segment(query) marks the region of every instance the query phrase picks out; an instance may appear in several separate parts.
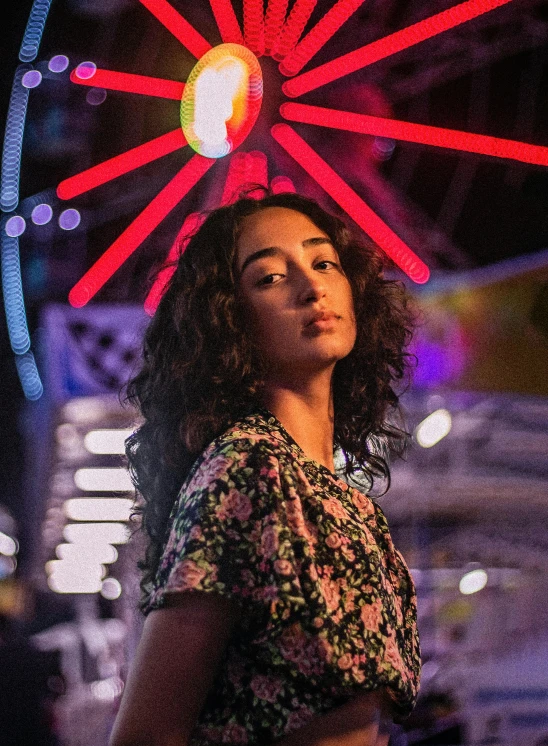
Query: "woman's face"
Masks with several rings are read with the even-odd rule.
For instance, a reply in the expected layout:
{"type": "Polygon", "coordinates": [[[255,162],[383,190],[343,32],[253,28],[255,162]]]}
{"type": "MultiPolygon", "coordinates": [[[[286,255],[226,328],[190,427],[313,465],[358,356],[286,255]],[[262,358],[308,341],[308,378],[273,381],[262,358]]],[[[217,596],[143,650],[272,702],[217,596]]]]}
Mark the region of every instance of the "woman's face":
{"type": "Polygon", "coordinates": [[[250,322],[250,330],[261,353],[272,373],[281,374],[314,373],[332,366],[351,352],[356,339],[356,326],[351,286],[341,267],[338,255],[327,234],[320,229],[303,213],[283,207],[270,207],[244,218],[237,246],[237,263],[239,287],[250,322]]]}

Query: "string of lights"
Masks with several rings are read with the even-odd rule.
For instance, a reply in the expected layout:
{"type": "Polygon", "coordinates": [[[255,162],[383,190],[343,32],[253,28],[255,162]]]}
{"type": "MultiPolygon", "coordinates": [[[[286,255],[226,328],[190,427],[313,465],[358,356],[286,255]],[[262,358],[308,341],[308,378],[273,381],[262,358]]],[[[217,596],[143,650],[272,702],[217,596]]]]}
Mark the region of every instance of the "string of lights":
{"type": "Polygon", "coordinates": [[[57,194],[60,199],[67,200],[84,193],[111,180],[186,146],[186,141],[181,129],[178,128],[172,131],[90,168],[63,181],[58,185],[57,194]]]}
{"type": "Polygon", "coordinates": [[[19,55],[19,59],[23,62],[31,62],[37,57],[40,44],[51,4],[51,0],[34,0],[27,25],[24,33],[19,55]]]}
{"type": "Polygon", "coordinates": [[[335,4],[303,38],[283,60],[280,64],[280,72],[287,77],[297,74],[307,63],[329,40],[336,32],[364,2],[364,0],[339,0],[335,4]]]}
{"type": "Polygon", "coordinates": [[[243,7],[244,29],[244,38],[245,46],[258,57],[265,53],[263,4],[262,0],[244,0],[243,7]]]}
{"type": "Polygon", "coordinates": [[[174,7],[164,0],[139,0],[141,3],[167,30],[171,32],[176,39],[198,59],[210,50],[211,46],[197,30],[190,24],[186,20],[174,7]]]}
{"type": "Polygon", "coordinates": [[[97,68],[91,63],[83,63],[71,72],[70,78],[72,82],[82,85],[140,94],[162,98],[180,100],[184,90],[184,83],[177,81],[162,79],[146,76],[119,72],[97,68]]]}
{"type": "Polygon", "coordinates": [[[285,119],[365,134],[446,148],[452,148],[463,151],[515,160],[538,165],[548,165],[548,147],[533,145],[527,143],[443,128],[406,122],[397,120],[336,110],[328,108],[292,103],[284,103],[279,110],[285,119]]]}
{"type": "Polygon", "coordinates": [[[144,307],[147,314],[153,315],[168,283],[176,269],[175,263],[186,248],[191,237],[199,228],[205,219],[205,215],[197,213],[191,213],[186,217],[180,230],[175,240],[172,245],[165,262],[165,267],[161,269],[145,301],[144,307]]]}
{"type": "Polygon", "coordinates": [[[22,85],[22,79],[27,72],[32,69],[30,65],[24,64],[17,67],[14,77],[8,109],[2,158],[2,166],[0,196],[0,207],[5,213],[14,210],[19,202],[20,167],[21,161],[23,135],[28,104],[29,90],[22,85]]]}
{"type": "Polygon", "coordinates": [[[317,3],[317,0],[296,0],[284,25],[276,43],[272,50],[271,54],[274,59],[280,61],[294,48],[308,21],[317,3]]]}
{"type": "Polygon", "coordinates": [[[272,136],[322,187],[347,213],[392,259],[413,281],[421,284],[427,281],[430,273],[427,266],[422,261],[351,188],[288,124],[277,124],[272,127],[272,136]]]}
{"type": "Polygon", "coordinates": [[[294,98],[340,78],[446,31],[507,3],[512,0],[469,0],[380,39],[350,52],[294,78],[283,85],[283,91],[289,98],[294,98]]]}
{"type": "Polygon", "coordinates": [[[265,15],[265,29],[264,33],[265,45],[265,54],[271,54],[283,26],[288,6],[288,0],[269,0],[265,15]]]}
{"type": "Polygon", "coordinates": [[[224,43],[235,43],[243,45],[244,41],[239,23],[236,16],[230,0],[210,0],[210,5],[222,39],[224,43]]]}
{"type": "Polygon", "coordinates": [[[34,356],[31,350],[29,350],[23,354],[15,356],[15,362],[22,389],[26,398],[31,401],[37,401],[43,394],[44,390],[34,356]]]}
{"type": "Polygon", "coordinates": [[[24,300],[19,253],[19,238],[6,235],[5,225],[2,225],[1,238],[1,257],[2,283],[8,331],[11,347],[16,354],[21,355],[28,351],[30,347],[30,337],[27,323],[24,300]]]}
{"type": "Polygon", "coordinates": [[[181,169],[176,175],[158,194],[116,240],[111,246],[83,276],[70,291],[69,300],[73,306],[80,307],[86,304],[100,289],[112,275],[141,244],[202,177],[216,161],[196,154],[181,169]]]}

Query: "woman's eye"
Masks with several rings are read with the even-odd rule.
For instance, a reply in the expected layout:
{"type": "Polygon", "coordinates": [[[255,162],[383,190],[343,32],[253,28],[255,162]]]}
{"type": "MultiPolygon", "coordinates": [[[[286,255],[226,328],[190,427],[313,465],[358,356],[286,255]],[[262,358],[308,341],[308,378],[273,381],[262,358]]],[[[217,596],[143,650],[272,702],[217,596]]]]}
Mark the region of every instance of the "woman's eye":
{"type": "Polygon", "coordinates": [[[268,285],[273,284],[273,279],[277,276],[282,276],[278,274],[280,273],[274,273],[267,275],[260,280],[258,284],[261,285],[268,285]]]}
{"type": "Polygon", "coordinates": [[[315,266],[318,267],[321,265],[325,265],[326,264],[334,266],[332,267],[336,267],[340,266],[335,262],[330,260],[325,260],[320,262],[315,266]]]}

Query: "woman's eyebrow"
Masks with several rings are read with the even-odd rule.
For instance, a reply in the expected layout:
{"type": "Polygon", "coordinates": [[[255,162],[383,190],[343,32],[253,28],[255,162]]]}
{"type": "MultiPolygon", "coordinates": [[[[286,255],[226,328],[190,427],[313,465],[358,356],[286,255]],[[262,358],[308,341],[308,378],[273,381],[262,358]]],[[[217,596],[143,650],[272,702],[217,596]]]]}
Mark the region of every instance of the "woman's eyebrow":
{"type": "MultiPolygon", "coordinates": [[[[240,275],[242,275],[246,267],[253,262],[265,257],[275,256],[284,252],[279,246],[271,246],[259,250],[249,255],[245,260],[240,271],[240,275]]],[[[320,236],[322,237],[315,237],[303,240],[302,245],[303,247],[316,246],[326,244],[333,246],[332,241],[327,237],[320,236]]]]}

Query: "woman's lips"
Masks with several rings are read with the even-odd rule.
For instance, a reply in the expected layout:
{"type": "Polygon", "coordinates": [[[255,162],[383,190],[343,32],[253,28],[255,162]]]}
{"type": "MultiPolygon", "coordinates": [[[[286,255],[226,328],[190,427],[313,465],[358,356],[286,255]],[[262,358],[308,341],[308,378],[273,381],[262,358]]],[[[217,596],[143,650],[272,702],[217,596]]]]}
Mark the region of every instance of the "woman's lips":
{"type": "Polygon", "coordinates": [[[308,323],[305,327],[305,331],[310,333],[332,330],[336,325],[339,319],[334,315],[330,315],[332,316],[327,316],[308,323]]]}
{"type": "Polygon", "coordinates": [[[323,311],[318,311],[311,316],[305,326],[308,326],[319,321],[334,319],[338,318],[334,312],[326,310],[321,310],[323,311]]]}

